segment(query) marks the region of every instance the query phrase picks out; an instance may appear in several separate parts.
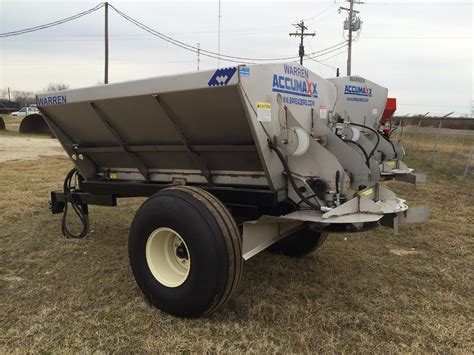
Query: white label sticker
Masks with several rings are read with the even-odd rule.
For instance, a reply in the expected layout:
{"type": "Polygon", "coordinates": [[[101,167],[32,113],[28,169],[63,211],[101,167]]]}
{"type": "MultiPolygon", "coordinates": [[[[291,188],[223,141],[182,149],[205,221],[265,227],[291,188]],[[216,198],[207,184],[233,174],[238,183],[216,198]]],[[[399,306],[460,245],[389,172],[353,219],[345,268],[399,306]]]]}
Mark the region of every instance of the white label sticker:
{"type": "Polygon", "coordinates": [[[270,122],[271,120],[271,105],[270,103],[262,102],[257,102],[257,117],[260,122],[270,122]]]}
{"type": "Polygon", "coordinates": [[[327,110],[326,106],[320,106],[320,111],[319,116],[320,114],[320,119],[327,119],[327,110]]]}
{"type": "Polygon", "coordinates": [[[379,114],[378,113],[378,110],[375,106],[372,110],[372,114],[375,115],[379,114]]]}

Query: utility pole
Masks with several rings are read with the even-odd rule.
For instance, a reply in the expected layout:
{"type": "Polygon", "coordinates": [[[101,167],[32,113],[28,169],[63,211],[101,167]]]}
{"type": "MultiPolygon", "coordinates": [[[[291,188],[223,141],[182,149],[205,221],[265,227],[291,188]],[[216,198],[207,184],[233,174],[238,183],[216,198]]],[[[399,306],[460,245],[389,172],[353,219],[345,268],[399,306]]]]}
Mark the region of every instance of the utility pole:
{"type": "Polygon", "coordinates": [[[218,3],[218,68],[220,68],[220,49],[221,25],[221,0],[219,0],[218,3]]]}
{"type": "Polygon", "coordinates": [[[10,103],[11,99],[10,93],[10,89],[8,86],[8,100],[10,103]]]}
{"type": "Polygon", "coordinates": [[[353,29],[352,31],[353,25],[352,27],[353,15],[353,11],[354,1],[350,0],[349,22],[349,27],[348,48],[347,69],[347,76],[351,75],[352,52],[352,35],[353,29]]]}
{"type": "Polygon", "coordinates": [[[105,2],[105,27],[104,31],[105,49],[105,58],[104,77],[104,84],[108,84],[108,61],[109,57],[108,52],[108,2],[105,2]]]}
{"type": "MultiPolygon", "coordinates": [[[[354,6],[355,0],[347,0],[350,4],[350,8],[342,7],[338,8],[340,13],[342,9],[343,10],[348,12],[348,18],[344,22],[344,30],[348,30],[348,48],[347,69],[347,76],[351,76],[352,52],[353,32],[359,31],[362,23],[360,19],[356,14],[359,14],[359,11],[354,10],[354,6]]],[[[363,4],[362,2],[358,1],[357,4],[363,4]]]]}
{"type": "Polygon", "coordinates": [[[304,37],[306,36],[310,36],[314,37],[316,34],[315,32],[311,33],[305,33],[305,31],[309,29],[304,24],[304,20],[299,23],[294,25],[300,32],[289,33],[290,37],[293,36],[299,36],[300,38],[299,55],[300,59],[300,63],[302,66],[303,62],[303,58],[305,54],[304,49],[304,37]]]}
{"type": "Polygon", "coordinates": [[[200,43],[197,43],[197,71],[201,70],[200,69],[200,43]]]}

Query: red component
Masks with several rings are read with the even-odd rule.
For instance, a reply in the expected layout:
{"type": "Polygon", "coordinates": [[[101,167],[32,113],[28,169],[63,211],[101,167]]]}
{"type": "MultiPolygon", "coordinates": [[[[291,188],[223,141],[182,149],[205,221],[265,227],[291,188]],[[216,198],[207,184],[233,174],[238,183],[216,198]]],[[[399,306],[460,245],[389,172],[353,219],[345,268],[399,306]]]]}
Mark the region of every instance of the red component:
{"type": "Polygon", "coordinates": [[[382,116],[380,120],[381,124],[384,124],[389,121],[395,112],[397,108],[396,98],[387,98],[387,101],[385,109],[382,116]]]}

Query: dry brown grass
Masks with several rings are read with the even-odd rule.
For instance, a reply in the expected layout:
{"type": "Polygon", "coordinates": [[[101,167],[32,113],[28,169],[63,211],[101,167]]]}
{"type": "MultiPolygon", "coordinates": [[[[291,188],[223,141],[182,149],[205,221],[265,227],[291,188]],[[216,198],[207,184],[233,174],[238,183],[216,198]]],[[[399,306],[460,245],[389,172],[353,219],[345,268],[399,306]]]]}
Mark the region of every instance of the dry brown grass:
{"type": "Polygon", "coordinates": [[[5,124],[5,130],[0,130],[0,138],[3,136],[24,137],[27,137],[51,139],[51,137],[49,134],[41,133],[19,133],[20,124],[24,117],[19,117],[7,115],[1,115],[5,124]]]}
{"type": "MultiPolygon", "coordinates": [[[[453,175],[463,176],[470,152],[474,144],[474,131],[464,131],[442,130],[439,136],[438,143],[436,147],[436,151],[433,151],[435,147],[436,131],[428,131],[420,129],[415,141],[415,133],[413,131],[404,132],[402,138],[402,143],[406,150],[408,155],[417,165],[441,173],[447,172],[453,175]]],[[[474,160],[472,160],[468,171],[471,178],[474,178],[474,160]]]]}
{"type": "Polygon", "coordinates": [[[189,320],[175,318],[149,306],[134,282],[127,257],[127,232],[140,199],[122,201],[117,208],[91,207],[91,222],[95,232],[91,239],[81,241],[65,239],[60,235],[60,216],[48,213],[48,192],[60,187],[65,173],[72,166],[66,158],[49,158],[36,161],[8,162],[0,164],[0,352],[82,352],[230,351],[271,352],[426,352],[473,353],[474,322],[473,290],[474,181],[461,182],[449,175],[432,174],[428,183],[415,187],[399,183],[390,183],[391,187],[412,205],[430,203],[432,216],[426,224],[403,226],[401,235],[394,237],[388,229],[349,235],[332,235],[318,253],[301,259],[294,259],[262,253],[246,263],[243,282],[238,293],[223,309],[209,318],[189,320]]]}
{"type": "Polygon", "coordinates": [[[19,132],[19,128],[22,118],[14,116],[6,115],[1,114],[1,118],[2,117],[5,124],[6,131],[0,132],[4,134],[12,132],[19,132]]]}

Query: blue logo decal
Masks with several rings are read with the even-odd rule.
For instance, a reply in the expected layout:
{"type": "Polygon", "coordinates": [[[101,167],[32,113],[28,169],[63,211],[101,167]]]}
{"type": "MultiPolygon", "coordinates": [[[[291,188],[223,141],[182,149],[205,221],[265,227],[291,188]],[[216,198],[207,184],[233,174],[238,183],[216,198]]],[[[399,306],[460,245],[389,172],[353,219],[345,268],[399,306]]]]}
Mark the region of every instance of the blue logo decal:
{"type": "Polygon", "coordinates": [[[67,103],[67,97],[64,95],[59,95],[57,96],[51,96],[43,98],[37,98],[37,104],[38,106],[55,105],[63,104],[67,103]]]}
{"type": "Polygon", "coordinates": [[[239,72],[240,76],[245,77],[249,77],[250,75],[250,68],[248,67],[240,67],[239,72]]]}
{"type": "Polygon", "coordinates": [[[318,98],[317,85],[316,83],[311,83],[308,79],[302,80],[274,74],[273,76],[272,91],[282,93],[300,96],[314,98],[318,98]]]}
{"type": "Polygon", "coordinates": [[[291,104],[303,106],[308,106],[312,107],[315,106],[315,100],[308,99],[302,98],[291,97],[283,96],[283,103],[287,104],[291,104]]]}
{"type": "Polygon", "coordinates": [[[307,69],[295,66],[291,66],[284,64],[284,70],[285,74],[295,76],[300,77],[304,79],[308,79],[309,77],[309,72],[307,69]]]}
{"type": "Polygon", "coordinates": [[[208,83],[208,86],[222,86],[227,85],[237,70],[237,69],[238,68],[235,67],[231,68],[227,68],[217,69],[211,78],[208,83]]]}
{"type": "Polygon", "coordinates": [[[315,102],[314,98],[318,98],[318,85],[309,80],[309,72],[307,69],[296,66],[292,66],[284,64],[283,67],[285,75],[274,74],[272,82],[272,91],[275,92],[292,95],[288,97],[283,95],[283,103],[288,104],[315,107],[315,102]],[[298,97],[292,97],[294,96],[300,96],[298,97]]]}
{"type": "Polygon", "coordinates": [[[372,97],[372,89],[367,87],[355,86],[349,85],[345,85],[345,87],[344,94],[349,95],[354,95],[368,97],[372,97]]]}

